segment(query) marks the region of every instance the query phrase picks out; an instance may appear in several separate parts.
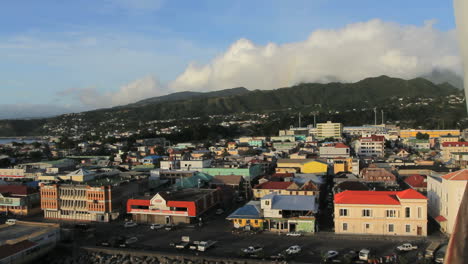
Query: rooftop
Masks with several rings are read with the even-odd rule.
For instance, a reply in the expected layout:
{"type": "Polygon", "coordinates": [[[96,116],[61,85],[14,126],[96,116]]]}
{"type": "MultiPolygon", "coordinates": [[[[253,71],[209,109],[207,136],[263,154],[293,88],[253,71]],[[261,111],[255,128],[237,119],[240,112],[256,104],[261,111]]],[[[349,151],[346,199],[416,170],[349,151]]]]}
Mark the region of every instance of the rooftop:
{"type": "Polygon", "coordinates": [[[269,181],[261,184],[256,185],[254,188],[255,189],[286,189],[290,187],[293,183],[294,182],[283,182],[269,181]]]}
{"type": "Polygon", "coordinates": [[[351,191],[349,190],[336,194],[334,200],[335,204],[362,204],[385,205],[400,205],[400,199],[427,199],[425,196],[416,191],[412,189],[408,189],[403,191],[351,191]]]}
{"type": "Polygon", "coordinates": [[[468,169],[463,169],[461,170],[460,170],[447,174],[441,177],[447,180],[467,181],[468,181],[468,169]]]}
{"type": "Polygon", "coordinates": [[[309,195],[277,195],[276,193],[272,193],[263,197],[261,200],[270,199],[272,200],[271,208],[274,209],[284,210],[291,211],[317,211],[317,206],[315,202],[315,196],[309,195]]]}

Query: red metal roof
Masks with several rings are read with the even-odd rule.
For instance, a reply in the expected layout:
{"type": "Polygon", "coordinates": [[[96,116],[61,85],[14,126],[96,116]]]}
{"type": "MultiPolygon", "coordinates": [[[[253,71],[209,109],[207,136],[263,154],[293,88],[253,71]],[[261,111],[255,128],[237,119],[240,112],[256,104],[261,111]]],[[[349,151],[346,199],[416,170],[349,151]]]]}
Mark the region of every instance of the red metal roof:
{"type": "Polygon", "coordinates": [[[279,182],[269,181],[258,185],[253,188],[257,189],[286,189],[294,182],[279,182]]]}
{"type": "Polygon", "coordinates": [[[361,140],[370,141],[378,141],[382,142],[385,141],[385,137],[383,136],[371,135],[373,136],[367,137],[361,137],[361,140]]]}
{"type": "Polygon", "coordinates": [[[452,180],[467,181],[468,179],[468,169],[464,169],[460,170],[447,174],[441,177],[447,180],[452,180]]]}
{"type": "Polygon", "coordinates": [[[443,142],[442,145],[444,147],[468,147],[468,142],[443,142]]]}
{"type": "Polygon", "coordinates": [[[270,177],[273,178],[286,178],[293,177],[296,175],[293,173],[275,173],[270,177]]]}
{"type": "Polygon", "coordinates": [[[400,205],[400,199],[427,199],[425,196],[416,191],[412,189],[408,189],[403,191],[349,191],[349,190],[336,194],[334,199],[335,204],[371,204],[394,205],[400,205]]]}
{"type": "Polygon", "coordinates": [[[435,220],[438,222],[443,222],[448,220],[444,217],[445,216],[440,215],[436,217],[435,216],[435,220]]]}
{"type": "Polygon", "coordinates": [[[427,183],[426,178],[425,176],[419,174],[415,174],[408,177],[404,180],[409,186],[416,188],[425,188],[427,187],[427,183]]]}
{"type": "Polygon", "coordinates": [[[350,148],[348,146],[343,143],[339,142],[340,143],[337,143],[333,146],[336,148],[350,148]]]}

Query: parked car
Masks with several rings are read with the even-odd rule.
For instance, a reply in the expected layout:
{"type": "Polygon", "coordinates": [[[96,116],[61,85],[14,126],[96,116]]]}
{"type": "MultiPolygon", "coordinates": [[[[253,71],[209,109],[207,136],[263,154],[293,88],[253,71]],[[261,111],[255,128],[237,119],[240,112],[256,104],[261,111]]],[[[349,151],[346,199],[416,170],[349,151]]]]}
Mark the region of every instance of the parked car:
{"type": "Polygon", "coordinates": [[[167,231],[171,231],[175,229],[176,228],[172,225],[165,225],[164,229],[167,231]]]}
{"type": "Polygon", "coordinates": [[[152,224],[150,227],[150,229],[154,230],[158,230],[164,228],[164,225],[160,224],[152,224]]]}
{"type": "Polygon", "coordinates": [[[327,252],[324,257],[325,260],[330,260],[334,258],[339,255],[339,252],[332,250],[331,250],[327,252]]]}
{"type": "Polygon", "coordinates": [[[137,242],[138,240],[138,238],[136,237],[131,237],[127,239],[126,238],[125,242],[128,246],[129,245],[137,242]]]}
{"type": "Polygon", "coordinates": [[[128,221],[130,222],[125,222],[124,227],[127,228],[133,227],[137,226],[137,223],[136,222],[128,221]]]}
{"type": "Polygon", "coordinates": [[[214,246],[217,242],[218,241],[207,240],[209,241],[200,241],[197,247],[197,250],[200,251],[205,251],[210,248],[214,246]]]}
{"type": "Polygon", "coordinates": [[[298,232],[289,232],[285,235],[290,236],[294,236],[295,237],[302,236],[302,233],[298,232]]]}
{"type": "Polygon", "coordinates": [[[17,221],[17,219],[7,219],[5,222],[5,224],[10,225],[15,225],[17,221]]]}
{"type": "Polygon", "coordinates": [[[410,244],[412,243],[405,243],[397,247],[397,250],[402,251],[411,251],[419,248],[415,245],[410,244]]]}
{"type": "Polygon", "coordinates": [[[359,256],[358,252],[354,251],[355,250],[350,250],[350,251],[345,254],[344,253],[344,258],[348,260],[353,261],[357,259],[358,259],[358,254],[359,256]]]}
{"type": "Polygon", "coordinates": [[[367,261],[369,259],[370,253],[371,251],[368,249],[361,249],[359,252],[359,260],[362,260],[367,261]]]}
{"type": "Polygon", "coordinates": [[[222,215],[224,212],[224,210],[222,209],[217,209],[215,214],[218,215],[222,215]]]}
{"type": "Polygon", "coordinates": [[[444,244],[437,250],[435,254],[434,261],[436,263],[444,263],[446,251],[447,249],[447,244],[444,244]]]}
{"type": "Polygon", "coordinates": [[[430,243],[430,244],[426,249],[424,257],[427,259],[433,259],[436,251],[440,244],[439,242],[434,241],[430,243]]]}
{"type": "Polygon", "coordinates": [[[285,251],[286,253],[291,255],[292,254],[297,254],[301,252],[301,247],[298,245],[295,245],[291,246],[285,251]]]}
{"type": "Polygon", "coordinates": [[[244,249],[242,249],[243,252],[249,254],[256,253],[264,250],[263,249],[263,248],[259,246],[250,246],[244,249]]]}

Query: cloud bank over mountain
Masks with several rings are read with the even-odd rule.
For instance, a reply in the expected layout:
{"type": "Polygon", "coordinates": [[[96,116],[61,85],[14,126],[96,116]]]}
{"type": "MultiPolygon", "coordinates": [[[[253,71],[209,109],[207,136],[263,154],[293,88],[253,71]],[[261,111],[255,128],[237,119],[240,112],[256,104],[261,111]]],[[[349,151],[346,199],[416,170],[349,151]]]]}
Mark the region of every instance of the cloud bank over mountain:
{"type": "Polygon", "coordinates": [[[455,30],[443,31],[434,28],[434,21],[427,21],[423,26],[405,25],[375,19],[366,22],[350,24],[340,29],[325,29],[312,32],[306,40],[282,44],[270,43],[263,45],[258,45],[247,39],[242,38],[234,43],[224,52],[220,54],[204,65],[199,65],[194,61],[185,70],[172,81],[161,83],[157,77],[147,76],[122,86],[118,90],[102,92],[96,88],[74,88],[61,92],[59,96],[71,96],[89,109],[93,108],[110,107],[132,103],[143,99],[181,91],[211,91],[237,87],[246,87],[250,89],[272,89],[289,86],[303,82],[354,82],[370,77],[385,75],[407,79],[424,76],[434,81],[456,80],[451,83],[461,83],[462,70],[455,30]]]}
{"type": "Polygon", "coordinates": [[[209,63],[205,65],[192,64],[175,80],[169,84],[169,89],[177,91],[188,90],[197,91],[214,90],[242,86],[252,89],[270,89],[292,85],[302,82],[327,82],[332,81],[353,82],[368,77],[377,76],[385,74],[393,77],[408,78],[418,77],[431,72],[435,69],[448,70],[458,73],[462,71],[455,31],[442,32],[433,27],[434,21],[428,21],[422,26],[402,25],[376,19],[367,22],[351,24],[339,29],[321,30],[315,31],[304,41],[279,45],[271,42],[266,45],[257,45],[246,39],[241,39],[232,44],[227,51],[215,58],[209,63]]]}

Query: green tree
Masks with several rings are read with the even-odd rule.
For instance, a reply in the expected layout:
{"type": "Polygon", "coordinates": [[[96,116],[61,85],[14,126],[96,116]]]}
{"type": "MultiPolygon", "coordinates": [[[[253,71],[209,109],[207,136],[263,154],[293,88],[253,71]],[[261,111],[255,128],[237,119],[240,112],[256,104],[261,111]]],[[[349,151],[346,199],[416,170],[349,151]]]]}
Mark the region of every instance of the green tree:
{"type": "Polygon", "coordinates": [[[428,140],[429,138],[429,134],[425,133],[424,134],[420,132],[419,131],[416,135],[416,138],[419,139],[424,140],[428,140]]]}

